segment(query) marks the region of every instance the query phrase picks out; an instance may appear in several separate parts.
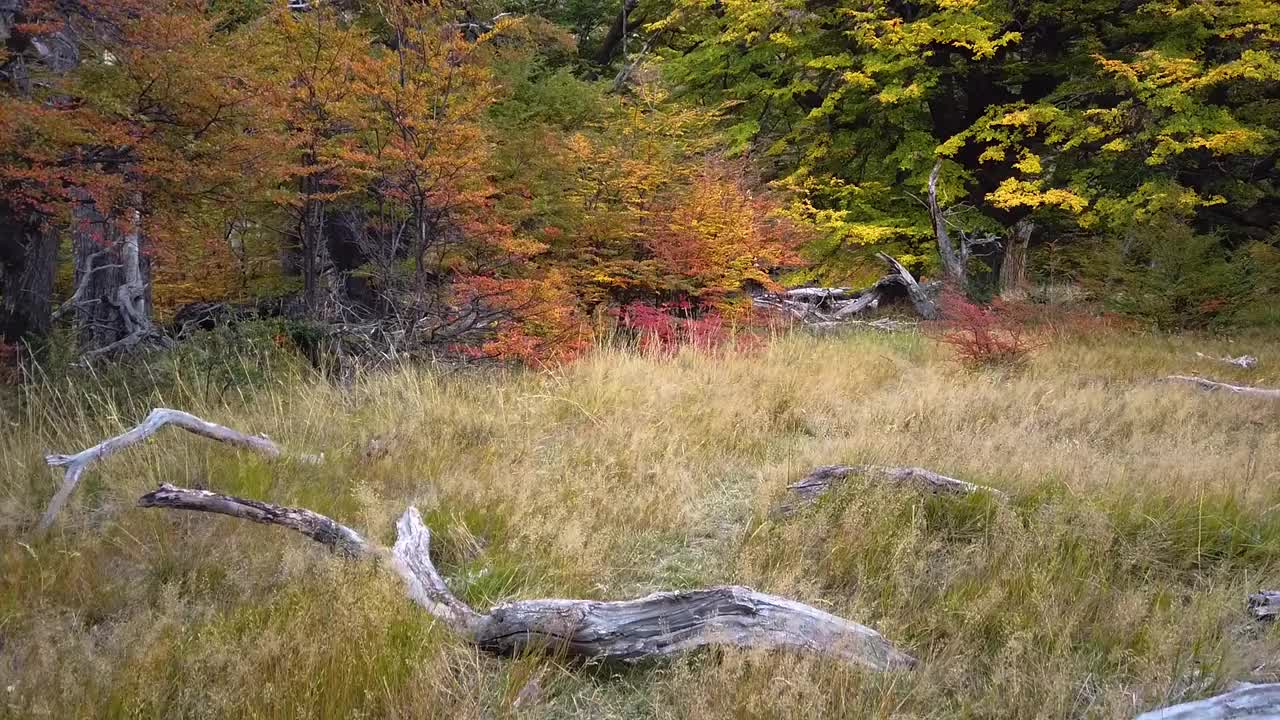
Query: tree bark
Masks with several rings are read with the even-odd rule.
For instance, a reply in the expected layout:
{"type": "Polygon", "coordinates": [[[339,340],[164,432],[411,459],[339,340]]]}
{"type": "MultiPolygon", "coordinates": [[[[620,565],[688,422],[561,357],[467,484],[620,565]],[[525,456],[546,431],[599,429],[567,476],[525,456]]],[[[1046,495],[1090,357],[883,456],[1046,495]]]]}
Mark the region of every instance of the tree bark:
{"type": "Polygon", "coordinates": [[[15,343],[26,341],[37,341],[48,335],[52,320],[52,294],[57,262],[58,236],[55,230],[46,224],[22,219],[6,203],[0,203],[0,341],[15,343]]]}
{"type": "Polygon", "coordinates": [[[851,322],[854,317],[877,309],[885,302],[905,294],[921,317],[927,320],[934,320],[940,315],[933,297],[937,290],[936,284],[932,287],[922,286],[900,262],[885,253],[876,253],[892,270],[871,287],[859,290],[842,287],[834,288],[799,288],[753,297],[753,304],[759,307],[782,312],[801,322],[825,326],[831,326],[844,322],[851,322]]]}
{"type": "Polygon", "coordinates": [[[1007,241],[1000,268],[1000,290],[1002,294],[1016,295],[1025,291],[1028,282],[1026,270],[1030,240],[1035,228],[1034,222],[1024,218],[1015,224],[1010,239],[1007,241]]]}
{"type": "Polygon", "coordinates": [[[210,512],[287,527],[345,554],[377,558],[403,579],[410,599],[461,636],[487,652],[507,656],[532,651],[548,652],[579,660],[632,662],[665,657],[707,646],[717,646],[805,652],[880,671],[912,668],[917,661],[893,647],[876,631],[804,604],[737,586],[657,593],[633,600],[615,601],[540,599],[503,603],[482,614],[452,595],[430,558],[430,534],[416,508],[410,507],[397,522],[398,538],[389,553],[364,539],[360,534],[323,516],[304,510],[165,485],[138,500],[141,506],[210,512]]]}

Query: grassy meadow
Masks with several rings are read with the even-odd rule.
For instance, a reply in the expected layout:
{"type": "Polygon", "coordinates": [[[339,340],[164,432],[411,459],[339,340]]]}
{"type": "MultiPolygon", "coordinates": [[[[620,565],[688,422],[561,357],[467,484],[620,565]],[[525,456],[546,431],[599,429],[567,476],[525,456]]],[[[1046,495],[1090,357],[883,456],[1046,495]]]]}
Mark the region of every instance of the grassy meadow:
{"type": "Polygon", "coordinates": [[[1155,382],[1163,374],[1198,372],[1217,379],[1280,387],[1280,339],[1157,336],[1110,330],[1054,338],[1020,371],[969,371],[955,365],[947,347],[916,333],[781,337],[753,352],[656,357],[607,347],[574,364],[551,371],[408,369],[365,377],[344,390],[285,362],[244,388],[214,383],[198,367],[178,368],[152,391],[101,376],[38,382],[5,404],[0,434],[0,716],[16,718],[794,718],[1117,718],[1218,691],[1234,680],[1280,681],[1280,632],[1250,623],[1243,607],[1248,591],[1280,585],[1280,404],[1155,382]],[[134,508],[135,498],[162,482],[309,507],[389,544],[398,513],[417,504],[436,535],[434,558],[457,595],[481,609],[506,599],[555,596],[618,599],[663,589],[732,583],[797,598],[873,627],[923,661],[917,671],[876,675],[815,658],[716,650],[637,667],[577,667],[539,656],[502,660],[479,653],[409,603],[393,575],[341,560],[299,535],[227,518],[134,508]],[[30,534],[59,477],[41,461],[46,451],[75,452],[137,423],[155,404],[181,408],[247,432],[264,432],[290,450],[326,453],[324,465],[274,463],[171,429],[94,467],[48,537],[30,534]],[[1009,492],[1007,504],[985,495],[956,499],[853,483],[795,518],[768,519],[785,488],[815,465],[864,462],[920,466],[1009,492]],[[1194,353],[1258,355],[1261,367],[1249,371],[1197,358],[1194,353]]]}

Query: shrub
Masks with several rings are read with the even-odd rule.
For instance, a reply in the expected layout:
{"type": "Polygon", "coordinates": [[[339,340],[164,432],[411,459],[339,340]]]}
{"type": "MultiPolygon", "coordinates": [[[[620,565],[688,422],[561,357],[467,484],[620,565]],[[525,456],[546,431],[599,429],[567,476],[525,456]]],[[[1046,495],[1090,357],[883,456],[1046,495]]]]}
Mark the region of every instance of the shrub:
{"type": "Polygon", "coordinates": [[[986,308],[971,301],[961,293],[951,288],[945,288],[942,294],[940,306],[942,318],[936,326],[937,337],[940,341],[953,347],[959,360],[966,365],[976,367],[1018,367],[1026,363],[1035,345],[1030,339],[1015,307],[998,300],[986,308]]]}
{"type": "Polygon", "coordinates": [[[662,354],[672,354],[685,346],[703,350],[714,350],[730,347],[741,350],[751,345],[757,339],[753,334],[737,332],[740,326],[726,318],[720,310],[712,309],[697,310],[687,301],[657,305],[639,302],[630,303],[615,312],[622,326],[634,334],[641,351],[662,354]]]}
{"type": "Polygon", "coordinates": [[[1111,308],[1161,329],[1197,328],[1219,326],[1233,322],[1250,295],[1249,257],[1229,251],[1216,235],[1197,233],[1185,223],[1165,218],[1134,228],[1099,255],[1102,267],[1093,273],[1111,308]]]}

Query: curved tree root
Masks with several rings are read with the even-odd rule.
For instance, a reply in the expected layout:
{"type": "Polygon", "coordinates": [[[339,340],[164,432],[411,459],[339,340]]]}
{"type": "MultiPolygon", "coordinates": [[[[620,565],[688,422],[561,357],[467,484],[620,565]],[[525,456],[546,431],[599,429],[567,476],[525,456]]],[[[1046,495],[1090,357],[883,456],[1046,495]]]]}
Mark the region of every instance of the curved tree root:
{"type": "Polygon", "coordinates": [[[480,614],[452,594],[430,558],[430,532],[416,509],[410,506],[397,523],[398,538],[390,551],[374,545],[353,530],[315,512],[165,485],[138,500],[141,506],[210,512],[290,528],[346,555],[375,558],[402,578],[410,598],[427,612],[485,651],[508,656],[536,649],[588,661],[635,661],[665,657],[708,645],[812,653],[878,671],[912,668],[916,660],[895,648],[876,631],[805,604],[737,586],[657,593],[633,600],[607,601],[564,599],[537,599],[508,602],[480,614]]]}

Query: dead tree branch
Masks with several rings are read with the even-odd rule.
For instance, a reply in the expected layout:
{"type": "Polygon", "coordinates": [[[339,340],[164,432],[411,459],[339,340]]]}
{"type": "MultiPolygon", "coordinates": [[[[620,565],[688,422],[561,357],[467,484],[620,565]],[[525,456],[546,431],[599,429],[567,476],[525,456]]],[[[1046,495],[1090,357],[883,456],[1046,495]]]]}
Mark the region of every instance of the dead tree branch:
{"type": "MultiPolygon", "coordinates": [[[[37,532],[43,532],[50,528],[64,505],[79,483],[84,470],[93,463],[148,438],[165,426],[172,425],[197,435],[253,451],[270,458],[280,458],[284,452],[266,436],[253,436],[207,421],[185,412],[164,408],[155,408],[140,425],[73,455],[50,454],[45,459],[48,466],[65,468],[63,481],[37,526],[37,532]]],[[[317,463],[324,457],[304,455],[297,458],[303,462],[317,463]]]]}
{"type": "Polygon", "coordinates": [[[894,258],[884,253],[876,253],[889,267],[891,271],[870,287],[859,290],[844,287],[830,288],[812,287],[798,288],[757,296],[752,299],[755,306],[785,314],[801,323],[827,325],[851,321],[857,316],[877,309],[886,302],[906,295],[919,315],[927,320],[936,319],[939,313],[933,298],[937,285],[927,287],[919,283],[905,267],[894,258]]]}
{"type": "Polygon", "coordinates": [[[852,477],[863,477],[886,481],[896,485],[918,489],[935,494],[966,495],[978,492],[985,492],[1000,498],[1006,497],[1003,492],[986,486],[978,485],[939,474],[920,467],[897,467],[874,465],[832,465],[817,467],[801,480],[788,486],[788,499],[773,512],[776,517],[784,517],[812,504],[834,487],[838,487],[852,477]]]}
{"type": "Polygon", "coordinates": [[[397,523],[398,538],[390,552],[376,546],[351,529],[310,511],[165,485],[140,499],[139,505],[216,513],[289,528],[348,555],[375,557],[404,580],[409,599],[484,651],[506,656],[537,649],[587,661],[636,661],[664,657],[706,646],[718,646],[803,652],[821,655],[875,670],[907,669],[916,665],[914,658],[897,650],[876,631],[801,603],[735,586],[657,593],[627,601],[539,599],[508,602],[481,614],[453,595],[430,559],[430,532],[416,509],[410,506],[397,523]]]}
{"type": "Polygon", "coordinates": [[[1280,400],[1280,389],[1275,389],[1233,385],[1192,376],[1173,375],[1165,377],[1164,381],[1192,383],[1208,391],[1221,390],[1236,394],[1253,397],[1276,400],[1280,400]]]}
{"type": "Polygon", "coordinates": [[[1259,361],[1256,357],[1246,354],[1235,358],[1229,356],[1221,357],[1210,356],[1200,352],[1196,352],[1196,356],[1202,359],[1212,360],[1236,366],[1245,369],[1253,369],[1257,367],[1259,361]]]}
{"type": "Polygon", "coordinates": [[[1280,720],[1280,683],[1262,684],[1247,684],[1215,697],[1150,711],[1137,716],[1134,720],[1280,720]]]}

